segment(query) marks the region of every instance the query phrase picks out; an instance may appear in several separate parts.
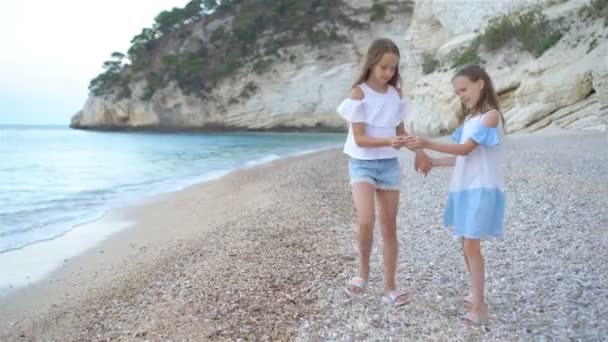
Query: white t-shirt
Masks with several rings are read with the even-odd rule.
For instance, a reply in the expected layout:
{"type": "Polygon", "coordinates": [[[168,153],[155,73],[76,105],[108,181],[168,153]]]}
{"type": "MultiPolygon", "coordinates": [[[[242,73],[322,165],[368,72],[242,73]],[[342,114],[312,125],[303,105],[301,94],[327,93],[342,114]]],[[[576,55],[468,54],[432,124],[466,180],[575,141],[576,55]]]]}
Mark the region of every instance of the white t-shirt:
{"type": "Polygon", "coordinates": [[[389,86],[386,93],[381,93],[374,90],[365,83],[361,83],[359,86],[365,95],[362,100],[345,99],[337,108],[337,112],[345,119],[349,122],[349,130],[347,139],[344,148],[344,152],[352,158],[368,160],[396,158],[398,155],[398,151],[392,147],[360,147],[356,145],[350,123],[365,123],[365,133],[370,137],[383,139],[396,137],[396,128],[400,123],[405,121],[409,107],[405,99],[401,99],[398,92],[393,86],[389,86]]]}

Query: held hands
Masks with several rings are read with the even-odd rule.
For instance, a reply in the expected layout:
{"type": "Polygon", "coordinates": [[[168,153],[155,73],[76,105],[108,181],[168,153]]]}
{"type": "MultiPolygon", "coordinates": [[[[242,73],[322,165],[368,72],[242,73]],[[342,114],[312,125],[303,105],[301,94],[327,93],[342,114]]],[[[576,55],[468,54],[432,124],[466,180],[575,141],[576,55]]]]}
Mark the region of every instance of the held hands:
{"type": "Polygon", "coordinates": [[[428,141],[427,139],[419,137],[413,136],[408,136],[403,138],[403,144],[408,147],[406,148],[413,149],[422,149],[427,147],[428,141]]]}
{"type": "Polygon", "coordinates": [[[405,142],[406,136],[397,136],[392,139],[391,140],[391,145],[393,148],[398,149],[405,146],[405,142]]]}
{"type": "Polygon", "coordinates": [[[413,136],[395,136],[391,141],[391,147],[398,149],[404,146],[411,150],[418,149],[422,149],[427,148],[428,140],[424,138],[413,136]]]}
{"type": "Polygon", "coordinates": [[[426,140],[422,138],[413,136],[395,136],[391,141],[391,146],[396,149],[403,147],[407,147],[409,149],[414,151],[416,156],[415,157],[414,167],[416,171],[422,173],[426,176],[430,172],[432,168],[432,164],[431,160],[421,149],[426,146],[426,140]]]}

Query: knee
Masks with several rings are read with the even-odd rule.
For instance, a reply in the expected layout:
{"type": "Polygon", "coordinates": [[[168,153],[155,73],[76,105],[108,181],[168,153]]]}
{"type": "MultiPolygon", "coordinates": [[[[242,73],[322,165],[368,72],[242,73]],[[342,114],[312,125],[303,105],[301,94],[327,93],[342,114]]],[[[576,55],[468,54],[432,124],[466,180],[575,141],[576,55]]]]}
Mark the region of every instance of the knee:
{"type": "Polygon", "coordinates": [[[360,232],[370,233],[373,232],[374,224],[374,220],[372,219],[365,219],[359,221],[359,228],[360,232]]]}
{"type": "Polygon", "coordinates": [[[396,224],[390,224],[386,225],[382,225],[381,230],[383,240],[396,240],[397,236],[396,231],[396,224]]]}
{"type": "Polygon", "coordinates": [[[480,249],[479,242],[470,242],[466,240],[465,239],[464,246],[464,253],[467,258],[482,258],[481,252],[480,249]]]}
{"type": "Polygon", "coordinates": [[[383,230],[395,230],[396,228],[397,222],[396,217],[391,217],[387,218],[380,218],[380,224],[383,230]]]}

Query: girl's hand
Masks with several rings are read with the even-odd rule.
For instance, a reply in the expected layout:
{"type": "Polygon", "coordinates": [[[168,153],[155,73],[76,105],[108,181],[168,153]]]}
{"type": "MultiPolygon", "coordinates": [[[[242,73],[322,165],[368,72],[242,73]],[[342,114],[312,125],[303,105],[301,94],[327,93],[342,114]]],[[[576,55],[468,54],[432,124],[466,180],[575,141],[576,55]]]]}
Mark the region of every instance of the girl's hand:
{"type": "Polygon", "coordinates": [[[427,147],[427,145],[428,141],[426,139],[419,137],[411,136],[407,136],[404,140],[406,146],[411,149],[423,149],[427,147]]]}
{"type": "Polygon", "coordinates": [[[416,153],[414,164],[414,166],[415,170],[422,173],[426,176],[431,170],[433,165],[432,164],[431,158],[428,157],[424,152],[420,151],[416,153]]]}
{"type": "Polygon", "coordinates": [[[398,149],[404,146],[405,146],[405,136],[398,136],[392,139],[391,140],[391,146],[396,149],[398,149]]]}

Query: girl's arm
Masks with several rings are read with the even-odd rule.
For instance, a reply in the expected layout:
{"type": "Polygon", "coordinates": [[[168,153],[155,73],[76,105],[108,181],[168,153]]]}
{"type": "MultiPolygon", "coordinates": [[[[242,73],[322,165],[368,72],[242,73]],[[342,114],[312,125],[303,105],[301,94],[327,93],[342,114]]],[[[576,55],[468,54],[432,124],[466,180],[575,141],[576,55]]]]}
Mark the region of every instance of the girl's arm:
{"type": "Polygon", "coordinates": [[[391,146],[396,147],[396,139],[382,139],[370,137],[366,135],[365,128],[365,123],[351,123],[352,131],[355,142],[358,147],[384,147],[391,146]]]}
{"type": "Polygon", "coordinates": [[[410,137],[406,138],[408,146],[414,148],[420,148],[429,149],[434,151],[460,156],[466,156],[475,149],[479,144],[471,139],[469,139],[461,144],[454,144],[442,143],[417,137],[410,137]]]}
{"type": "Polygon", "coordinates": [[[433,167],[451,167],[455,165],[455,162],[457,157],[455,156],[450,156],[452,157],[434,158],[430,158],[433,167]]]}
{"type": "MultiPolygon", "coordinates": [[[[468,140],[463,144],[450,144],[440,143],[429,140],[422,138],[409,135],[403,127],[403,131],[405,134],[405,138],[400,139],[407,148],[414,152],[421,151],[421,149],[428,149],[440,152],[456,155],[466,155],[473,151],[478,144],[472,140],[468,140]]],[[[404,124],[402,123],[400,126],[404,124]]]]}
{"type": "MultiPolygon", "coordinates": [[[[406,144],[410,148],[423,148],[454,155],[465,156],[472,152],[479,144],[478,142],[470,138],[463,143],[459,144],[440,143],[438,142],[418,137],[410,137],[405,138],[406,144]]],[[[487,128],[496,128],[500,119],[500,114],[496,111],[490,111],[482,118],[481,124],[487,128]]]]}

